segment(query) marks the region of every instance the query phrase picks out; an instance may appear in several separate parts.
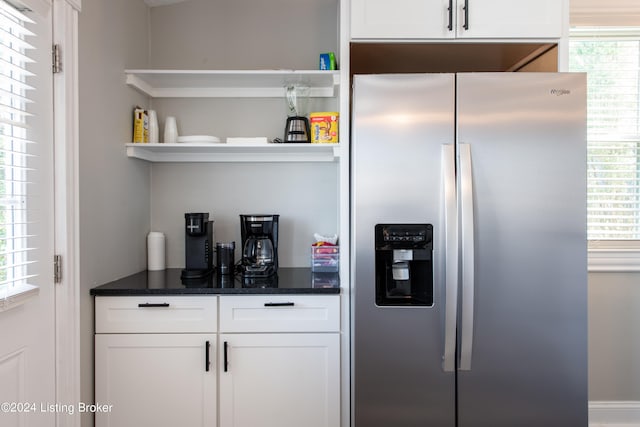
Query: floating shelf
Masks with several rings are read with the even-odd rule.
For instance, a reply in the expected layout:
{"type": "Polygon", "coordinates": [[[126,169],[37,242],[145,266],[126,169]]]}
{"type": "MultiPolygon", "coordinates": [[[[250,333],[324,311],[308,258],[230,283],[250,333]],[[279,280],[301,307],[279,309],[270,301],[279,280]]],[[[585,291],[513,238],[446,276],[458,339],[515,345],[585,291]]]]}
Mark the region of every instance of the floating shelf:
{"type": "Polygon", "coordinates": [[[166,98],[185,97],[189,98],[226,97],[284,97],[284,86],[297,83],[310,86],[310,97],[336,97],[340,79],[340,71],[316,70],[125,70],[127,84],[135,88],[144,94],[154,98],[166,98]]]}
{"type": "Polygon", "coordinates": [[[126,143],[127,156],[153,162],[336,162],[340,156],[340,144],[266,144],[246,145],[220,144],[158,143],[154,144],[132,143],[126,143]]]}

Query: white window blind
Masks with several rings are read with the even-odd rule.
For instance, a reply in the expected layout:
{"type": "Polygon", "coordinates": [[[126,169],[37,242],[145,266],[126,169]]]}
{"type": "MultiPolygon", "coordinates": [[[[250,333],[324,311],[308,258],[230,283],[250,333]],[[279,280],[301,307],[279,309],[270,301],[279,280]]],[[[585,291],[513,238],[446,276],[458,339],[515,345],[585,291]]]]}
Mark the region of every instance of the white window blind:
{"type": "Polygon", "coordinates": [[[588,90],[588,128],[587,132],[588,144],[588,208],[588,240],[640,240],[640,28],[610,29],[584,29],[572,31],[570,39],[570,71],[587,72],[588,90]]]}
{"type": "Polygon", "coordinates": [[[31,74],[28,67],[34,62],[29,56],[29,52],[34,50],[27,40],[35,35],[25,27],[33,22],[5,1],[0,0],[0,298],[7,295],[13,288],[26,285],[29,277],[27,265],[34,262],[30,245],[30,200],[34,195],[34,189],[30,177],[32,170],[28,146],[37,142],[31,140],[28,123],[31,115],[29,94],[35,89],[28,84],[31,74]]]}

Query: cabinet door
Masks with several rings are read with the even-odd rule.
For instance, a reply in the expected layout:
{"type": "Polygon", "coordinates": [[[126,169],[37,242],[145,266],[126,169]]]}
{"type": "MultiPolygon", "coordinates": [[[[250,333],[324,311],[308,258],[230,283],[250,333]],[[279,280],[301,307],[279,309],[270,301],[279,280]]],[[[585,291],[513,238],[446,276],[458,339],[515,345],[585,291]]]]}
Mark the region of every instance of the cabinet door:
{"type": "Polygon", "coordinates": [[[447,11],[451,3],[454,10],[456,1],[444,0],[396,0],[392,2],[385,0],[351,0],[351,39],[432,39],[453,38],[455,33],[455,10],[447,11]]]}
{"type": "Polygon", "coordinates": [[[457,38],[560,38],[562,34],[563,22],[566,5],[564,0],[457,0],[457,38]],[[465,5],[468,9],[465,12],[465,5]]]}
{"type": "Polygon", "coordinates": [[[215,360],[216,334],[96,334],[95,339],[95,403],[110,405],[107,411],[96,413],[96,427],[149,426],[159,427],[192,426],[216,426],[216,365],[215,360]],[[208,371],[205,366],[207,359],[207,342],[210,365],[208,371]]]}
{"type": "Polygon", "coordinates": [[[336,427],[340,426],[339,385],[340,372],[339,355],[339,333],[334,333],[318,334],[220,334],[219,374],[220,378],[220,427],[336,427]]]}

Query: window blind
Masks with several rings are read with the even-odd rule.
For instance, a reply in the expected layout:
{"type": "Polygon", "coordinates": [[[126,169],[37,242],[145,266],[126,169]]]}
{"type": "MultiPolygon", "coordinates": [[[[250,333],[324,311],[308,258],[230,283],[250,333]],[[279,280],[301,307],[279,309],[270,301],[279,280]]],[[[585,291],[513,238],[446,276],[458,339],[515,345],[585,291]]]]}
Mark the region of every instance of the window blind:
{"type": "Polygon", "coordinates": [[[18,285],[26,284],[30,277],[27,266],[35,261],[32,256],[33,250],[29,243],[33,236],[29,234],[30,226],[30,201],[35,192],[30,177],[32,170],[30,159],[29,145],[37,143],[29,138],[30,101],[29,94],[35,90],[29,84],[29,78],[34,75],[29,71],[29,65],[34,62],[28,54],[34,48],[27,42],[34,34],[25,27],[34,22],[5,1],[0,0],[0,296],[6,296],[9,290],[18,285]]]}
{"type": "Polygon", "coordinates": [[[588,174],[587,178],[588,192],[587,220],[589,240],[640,240],[640,29],[609,29],[605,30],[585,29],[573,31],[570,38],[570,71],[587,72],[588,91],[587,102],[588,174]]]}

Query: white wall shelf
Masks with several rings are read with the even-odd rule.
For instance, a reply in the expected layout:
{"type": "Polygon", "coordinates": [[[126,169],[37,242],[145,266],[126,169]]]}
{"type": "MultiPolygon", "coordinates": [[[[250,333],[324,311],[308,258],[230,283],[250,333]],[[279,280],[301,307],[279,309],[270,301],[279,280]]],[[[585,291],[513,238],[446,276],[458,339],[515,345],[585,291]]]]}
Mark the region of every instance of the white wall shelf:
{"type": "Polygon", "coordinates": [[[150,144],[136,143],[126,143],[127,156],[153,162],[337,162],[340,157],[340,144],[294,144],[290,143],[276,144],[236,145],[230,144],[199,144],[177,143],[173,144],[165,143],[150,144]]]}
{"type": "Polygon", "coordinates": [[[284,86],[292,84],[302,84],[310,86],[310,97],[336,97],[339,84],[339,71],[317,70],[125,70],[127,84],[147,95],[154,98],[167,98],[186,97],[190,98],[235,97],[284,97],[284,86]]]}

